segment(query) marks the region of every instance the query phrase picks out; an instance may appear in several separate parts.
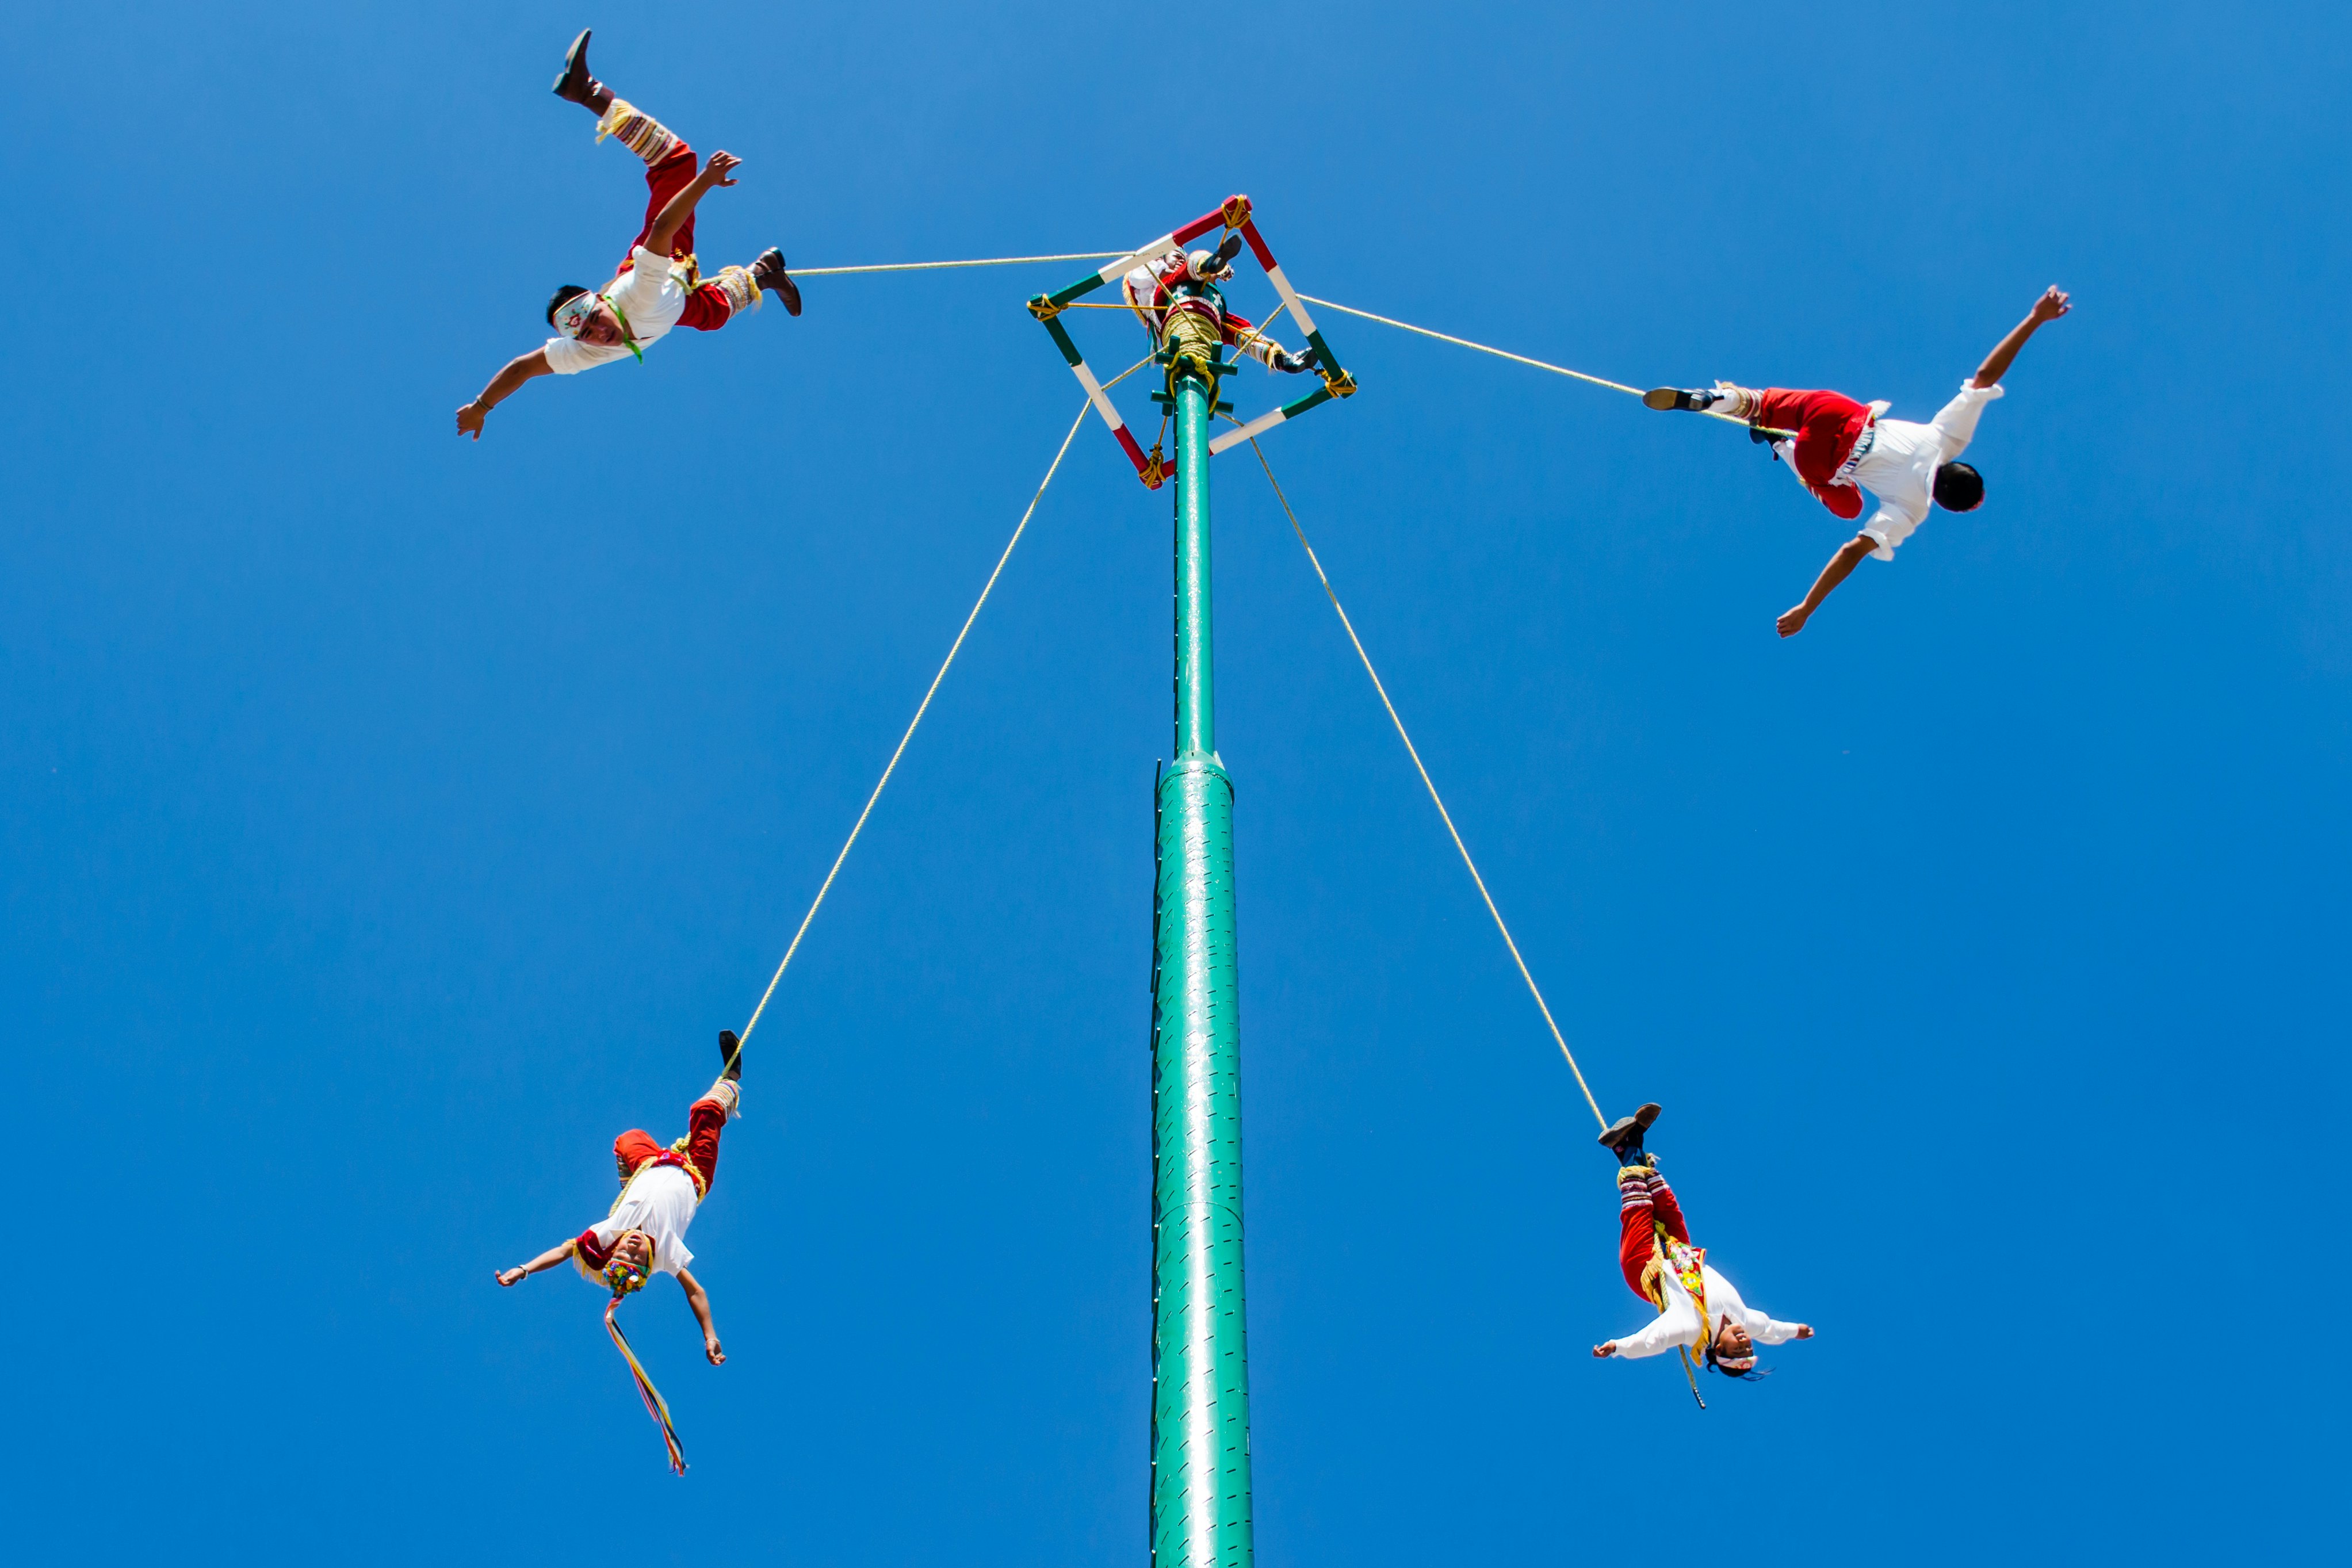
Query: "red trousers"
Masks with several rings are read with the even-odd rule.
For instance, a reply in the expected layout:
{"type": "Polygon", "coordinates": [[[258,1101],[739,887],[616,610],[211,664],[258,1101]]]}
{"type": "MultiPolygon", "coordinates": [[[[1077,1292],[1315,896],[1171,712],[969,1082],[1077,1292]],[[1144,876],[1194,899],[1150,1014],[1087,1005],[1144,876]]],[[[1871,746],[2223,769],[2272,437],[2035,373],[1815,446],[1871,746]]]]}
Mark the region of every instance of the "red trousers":
{"type": "Polygon", "coordinates": [[[1692,1242],[1678,1202],[1662,1174],[1651,1170],[1644,1177],[1630,1167],[1621,1171],[1621,1268],[1630,1289],[1647,1302],[1653,1300],[1643,1280],[1654,1258],[1654,1230],[1661,1226],[1668,1236],[1688,1247],[1692,1242]]]}
{"type": "MultiPolygon", "coordinates": [[[[726,1110],[719,1101],[707,1099],[697,1101],[689,1110],[689,1131],[686,1156],[702,1175],[704,1197],[714,1184],[720,1137],[727,1121],[726,1110]]],[[[668,1149],[642,1130],[631,1129],[615,1138],[614,1148],[617,1165],[625,1179],[646,1161],[666,1153],[668,1149]]]]}
{"type": "Polygon", "coordinates": [[[1769,388],[1761,392],[1759,407],[1749,415],[1750,424],[1797,431],[1793,463],[1801,478],[1835,515],[1849,521],[1860,515],[1863,505],[1861,490],[1851,485],[1833,485],[1830,482],[1850,456],[1872,417],[1869,407],[1835,391],[1769,388]]]}
{"type": "MultiPolygon", "coordinates": [[[[646,170],[649,198],[643,224],[619,269],[630,270],[635,249],[647,239],[661,212],[672,197],[691,184],[698,171],[698,157],[682,139],[674,152],[646,170]]],[[[711,284],[702,284],[688,293],[679,324],[701,331],[715,331],[726,325],[732,311],[724,291],[711,284]]],[[[682,258],[694,253],[695,216],[690,214],[672,242],[672,258],[682,258]]]]}

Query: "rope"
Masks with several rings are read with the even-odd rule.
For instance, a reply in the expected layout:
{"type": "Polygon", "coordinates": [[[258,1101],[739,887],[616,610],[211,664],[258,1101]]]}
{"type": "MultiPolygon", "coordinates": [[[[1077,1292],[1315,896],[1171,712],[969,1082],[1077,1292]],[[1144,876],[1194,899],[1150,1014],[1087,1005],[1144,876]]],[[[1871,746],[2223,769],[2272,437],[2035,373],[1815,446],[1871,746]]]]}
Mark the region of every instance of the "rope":
{"type": "Polygon", "coordinates": [[[1279,302],[1265,320],[1241,335],[1234,347],[1234,353],[1237,358],[1246,353],[1251,343],[1266,336],[1274,321],[1287,307],[1287,300],[1279,302]]]}
{"type": "MultiPolygon", "coordinates": [[[[1643,396],[1642,389],[1408,323],[1320,298],[1301,294],[1302,300],[1412,332],[1632,395],[1643,396]]],[[[1748,428],[1748,421],[1706,409],[1706,416],[1748,428]]],[[[1797,433],[1766,427],[1769,435],[1793,439],[1797,433]]]]}
{"type": "Polygon", "coordinates": [[[1081,404],[1080,411],[951,646],[791,942],[788,949],[728,1058],[730,1067],[737,1061],[844,864],[985,603],[1091,407],[1090,400],[1081,404]]]}
{"type": "Polygon", "coordinates": [[[604,1321],[611,1339],[625,1360],[646,1407],[661,1429],[673,1473],[682,1477],[687,1467],[682,1448],[667,1404],[635,1356],[614,1315],[623,1298],[615,1294],[605,1310],[604,1321]]]}
{"type": "Polygon", "coordinates": [[[1284,510],[1435,806],[1579,1087],[1603,1131],[1609,1125],[1522,955],[1360,640],[1263,453],[1255,438],[1250,442],[1284,510]]]}
{"type": "Polygon", "coordinates": [[[804,277],[975,268],[1034,263],[1115,259],[1129,253],[1122,252],[1091,253],[851,266],[814,268],[790,268],[791,275],[796,279],[804,277]]]}
{"type": "Polygon", "coordinates": [[[1150,353],[1125,371],[1102,385],[1106,392],[1129,377],[1150,363],[1154,356],[1150,353]]]}

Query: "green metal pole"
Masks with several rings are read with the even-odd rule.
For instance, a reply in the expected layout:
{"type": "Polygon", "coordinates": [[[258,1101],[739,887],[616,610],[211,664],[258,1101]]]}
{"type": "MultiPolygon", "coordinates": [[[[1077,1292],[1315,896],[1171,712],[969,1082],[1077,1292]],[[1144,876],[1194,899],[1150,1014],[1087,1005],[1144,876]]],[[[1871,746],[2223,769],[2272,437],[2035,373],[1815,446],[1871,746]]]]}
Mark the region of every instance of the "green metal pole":
{"type": "Polygon", "coordinates": [[[1213,721],[1209,464],[1210,390],[1189,374],[1178,383],[1175,552],[1175,760],[1158,783],[1153,994],[1153,1386],[1150,1534],[1154,1568],[1250,1568],[1254,1561],[1244,1327],[1235,926],[1233,879],[1231,782],[1216,754],[1213,721]]]}

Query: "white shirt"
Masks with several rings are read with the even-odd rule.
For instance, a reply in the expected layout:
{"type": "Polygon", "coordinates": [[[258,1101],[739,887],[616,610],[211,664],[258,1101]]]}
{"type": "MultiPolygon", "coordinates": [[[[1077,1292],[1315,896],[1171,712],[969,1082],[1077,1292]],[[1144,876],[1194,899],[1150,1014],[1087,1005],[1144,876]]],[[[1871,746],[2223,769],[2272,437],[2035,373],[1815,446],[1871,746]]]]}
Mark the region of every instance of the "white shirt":
{"type": "MultiPolygon", "coordinates": [[[[687,294],[668,258],[658,257],[640,247],[632,251],[632,268],[618,274],[600,296],[615,307],[640,350],[667,333],[681,320],[687,294]]],[[[625,344],[596,345],[558,334],[547,341],[543,353],[552,372],[566,375],[633,355],[625,344]]]]}
{"type": "Polygon", "coordinates": [[[625,1231],[643,1230],[653,1241],[653,1271],[677,1274],[690,1265],[694,1257],[683,1241],[698,1205],[693,1178],[682,1168],[668,1163],[644,1167],[631,1179],[612,1215],[591,1228],[600,1245],[609,1248],[625,1231]]]}
{"type": "MultiPolygon", "coordinates": [[[[1880,505],[1860,531],[1878,542],[1872,558],[1892,561],[1895,550],[1925,519],[1932,503],[1935,469],[1958,457],[1969,445],[1984,405],[2005,395],[2000,385],[1978,388],[1971,378],[1928,424],[1878,418],[1866,435],[1871,449],[1842,468],[1839,477],[1871,491],[1880,505]]],[[[1790,442],[1776,443],[1793,475],[1795,471],[1790,442]]],[[[1888,405],[1875,402],[1872,408],[1882,412],[1888,405]]]]}
{"type": "Polygon", "coordinates": [[[1748,1307],[1737,1290],[1710,1264],[1701,1264],[1711,1323],[1702,1326],[1697,1305],[1671,1268],[1660,1271],[1665,1301],[1664,1311],[1640,1333],[1617,1340],[1618,1354],[1631,1359],[1653,1356],[1681,1345],[1697,1351],[1712,1341],[1725,1321],[1738,1321],[1758,1343],[1779,1344],[1794,1338],[1801,1325],[1779,1321],[1748,1307]]]}

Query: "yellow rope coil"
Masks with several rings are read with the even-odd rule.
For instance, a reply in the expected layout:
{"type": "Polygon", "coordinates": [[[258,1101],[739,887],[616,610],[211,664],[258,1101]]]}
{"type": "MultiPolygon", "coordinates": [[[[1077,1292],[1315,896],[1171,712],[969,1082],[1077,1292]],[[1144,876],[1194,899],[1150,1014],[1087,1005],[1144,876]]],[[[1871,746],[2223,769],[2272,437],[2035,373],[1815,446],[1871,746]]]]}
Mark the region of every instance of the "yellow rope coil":
{"type": "Polygon", "coordinates": [[[1179,381],[1187,374],[1196,375],[1206,384],[1212,407],[1216,403],[1220,379],[1216,367],[1223,339],[1218,328],[1197,310],[1171,310],[1165,339],[1169,354],[1166,381],[1168,394],[1174,397],[1179,381]]]}

